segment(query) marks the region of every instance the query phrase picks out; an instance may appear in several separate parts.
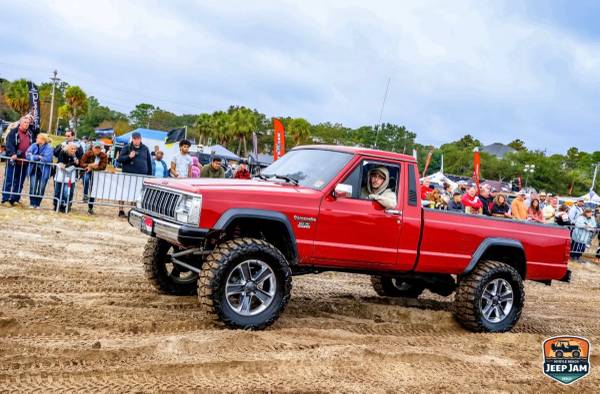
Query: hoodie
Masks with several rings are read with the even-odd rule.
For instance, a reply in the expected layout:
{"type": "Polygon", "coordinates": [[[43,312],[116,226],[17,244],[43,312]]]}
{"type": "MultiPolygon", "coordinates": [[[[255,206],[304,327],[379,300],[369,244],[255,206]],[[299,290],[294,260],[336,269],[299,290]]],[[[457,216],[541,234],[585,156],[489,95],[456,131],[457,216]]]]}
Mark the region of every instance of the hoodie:
{"type": "Polygon", "coordinates": [[[390,178],[388,169],[384,166],[380,166],[369,170],[367,178],[367,182],[361,192],[361,198],[366,199],[375,200],[385,208],[388,209],[395,208],[397,204],[396,194],[388,188],[390,178]],[[370,179],[373,172],[378,172],[384,175],[385,179],[381,186],[376,189],[372,189],[370,179]]]}

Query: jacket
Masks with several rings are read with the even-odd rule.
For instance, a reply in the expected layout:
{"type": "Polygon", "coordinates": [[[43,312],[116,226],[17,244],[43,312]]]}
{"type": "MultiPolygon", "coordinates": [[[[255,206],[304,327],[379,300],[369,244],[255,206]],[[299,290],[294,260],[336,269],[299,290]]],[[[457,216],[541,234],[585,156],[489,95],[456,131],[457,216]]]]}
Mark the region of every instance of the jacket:
{"type": "Polygon", "coordinates": [[[28,174],[30,177],[34,172],[38,173],[41,171],[42,178],[48,179],[50,176],[52,166],[51,165],[53,158],[53,150],[51,145],[47,143],[41,146],[35,143],[30,146],[25,155],[27,160],[36,161],[45,163],[49,163],[46,165],[42,164],[32,163],[29,165],[28,174]]]}
{"type": "Polygon", "coordinates": [[[251,177],[250,173],[247,169],[241,170],[243,169],[239,169],[235,172],[234,177],[236,179],[250,179],[251,177]]]}
{"type": "Polygon", "coordinates": [[[479,198],[482,203],[482,207],[483,209],[482,213],[485,215],[490,216],[492,215],[491,208],[492,203],[493,199],[489,197],[485,197],[479,194],[479,198]]]}
{"type": "Polygon", "coordinates": [[[78,167],[79,161],[76,156],[72,156],[67,153],[66,150],[61,150],[58,155],[58,163],[63,165],[65,169],[58,168],[55,177],[55,182],[65,183],[74,182],[76,181],[78,172],[74,170],[78,167]]]}
{"type": "MultiPolygon", "coordinates": [[[[10,130],[6,138],[6,151],[5,155],[9,157],[16,154],[20,158],[25,158],[26,152],[18,152],[18,147],[20,140],[18,129],[19,129],[18,123],[17,126],[10,130]]],[[[30,140],[30,145],[33,145],[35,142],[32,132],[28,128],[27,133],[30,140]]]]}
{"type": "MultiPolygon", "coordinates": [[[[68,145],[68,141],[65,141],[60,144],[57,145],[54,149],[54,155],[57,159],[58,158],[61,151],[68,145]]],[[[77,150],[75,156],[79,159],[83,157],[84,152],[79,142],[72,142],[77,146],[77,150]]]]}
{"type": "MultiPolygon", "coordinates": [[[[87,168],[88,164],[92,164],[95,162],[96,158],[92,150],[88,150],[83,156],[80,160],[79,165],[83,168],[87,168]]],[[[105,153],[101,151],[99,155],[100,160],[98,164],[98,168],[94,170],[102,171],[106,169],[108,162],[108,157],[105,153]]]]}
{"type": "Polygon", "coordinates": [[[536,212],[531,206],[528,210],[528,220],[535,221],[535,222],[544,223],[544,219],[542,210],[540,209],[539,208],[536,212]]]}
{"type": "Polygon", "coordinates": [[[382,206],[387,209],[395,208],[397,204],[396,194],[388,188],[390,178],[388,169],[384,166],[380,166],[369,170],[367,177],[367,183],[361,191],[361,199],[367,199],[377,201],[382,206]],[[385,177],[384,182],[376,190],[372,189],[370,182],[371,174],[374,172],[379,172],[385,177]]]}
{"type": "Polygon", "coordinates": [[[455,199],[451,199],[448,204],[448,210],[451,211],[460,212],[464,212],[464,207],[460,201],[457,203],[453,200],[455,199]]]}
{"type": "Polygon", "coordinates": [[[528,219],[527,218],[527,211],[525,207],[524,201],[520,200],[516,198],[512,201],[511,206],[511,208],[512,216],[517,219],[524,220],[528,219]]]}
{"type": "Polygon", "coordinates": [[[201,170],[200,177],[203,178],[224,178],[225,176],[224,168],[220,167],[216,170],[215,171],[212,167],[211,163],[204,165],[201,170]]]}
{"type": "MultiPolygon", "coordinates": [[[[169,170],[167,165],[165,161],[164,160],[160,160],[160,162],[163,167],[163,177],[165,178],[169,177],[169,170]]],[[[152,162],[152,175],[156,174],[155,173],[157,160],[153,159],[152,162]]]]}
{"type": "Polygon", "coordinates": [[[118,162],[122,164],[122,169],[124,173],[140,174],[145,175],[152,175],[152,157],[149,150],[146,145],[142,144],[137,148],[130,143],[122,148],[117,159],[118,162]],[[136,155],[132,160],[129,156],[131,151],[136,151],[136,155]]]}
{"type": "Polygon", "coordinates": [[[572,237],[573,241],[586,244],[590,242],[593,236],[592,228],[596,228],[596,223],[594,217],[587,218],[585,215],[580,215],[575,222],[575,227],[572,232],[572,237]]]}
{"type": "Polygon", "coordinates": [[[480,200],[478,196],[471,197],[468,193],[465,193],[462,197],[461,201],[464,207],[465,207],[465,210],[468,214],[467,208],[470,208],[471,211],[475,211],[476,212],[483,208],[483,204],[481,200],[480,200]]]}
{"type": "Polygon", "coordinates": [[[506,203],[502,204],[498,204],[494,203],[492,205],[491,214],[494,215],[502,215],[502,216],[510,211],[510,206],[506,203]]]}

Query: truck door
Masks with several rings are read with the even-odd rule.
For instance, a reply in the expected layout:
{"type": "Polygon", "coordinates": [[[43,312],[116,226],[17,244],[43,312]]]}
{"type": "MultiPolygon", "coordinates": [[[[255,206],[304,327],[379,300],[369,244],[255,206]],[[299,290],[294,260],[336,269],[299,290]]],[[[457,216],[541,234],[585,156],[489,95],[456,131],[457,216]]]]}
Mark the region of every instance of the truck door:
{"type": "Polygon", "coordinates": [[[315,247],[314,262],[319,265],[332,266],[340,266],[361,269],[375,268],[379,266],[394,267],[396,263],[398,240],[402,224],[402,219],[398,196],[399,185],[402,185],[400,163],[364,159],[359,161],[340,183],[344,184],[349,192],[347,196],[334,196],[333,189],[322,198],[318,219],[315,247]],[[388,189],[395,193],[397,203],[395,207],[386,209],[376,201],[367,199],[366,192],[369,171],[382,165],[389,171],[388,189]]]}

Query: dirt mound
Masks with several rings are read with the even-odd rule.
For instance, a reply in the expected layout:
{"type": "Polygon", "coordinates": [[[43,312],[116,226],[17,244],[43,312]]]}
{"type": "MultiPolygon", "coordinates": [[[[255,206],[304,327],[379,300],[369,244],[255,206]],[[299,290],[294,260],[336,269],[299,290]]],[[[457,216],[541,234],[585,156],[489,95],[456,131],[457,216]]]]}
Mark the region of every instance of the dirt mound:
{"type": "MultiPolygon", "coordinates": [[[[541,374],[541,341],[549,336],[563,334],[588,336],[593,345],[599,342],[600,268],[594,265],[575,265],[573,284],[555,284],[551,287],[529,282],[526,287],[527,300],[522,319],[511,334],[473,334],[462,330],[452,317],[452,297],[444,298],[425,292],[418,301],[376,297],[367,276],[328,273],[294,278],[293,298],[279,321],[267,331],[253,332],[227,330],[204,320],[195,297],[174,297],[159,295],[144,279],[140,259],[146,238],[115,217],[112,209],[94,218],[0,207],[0,348],[0,391],[47,391],[51,390],[163,392],[183,391],[222,392],[255,391],[360,392],[463,392],[467,391],[532,392],[568,390],[541,374]]],[[[592,353],[592,375],[574,384],[578,391],[594,392],[600,384],[599,356],[592,353]]]]}

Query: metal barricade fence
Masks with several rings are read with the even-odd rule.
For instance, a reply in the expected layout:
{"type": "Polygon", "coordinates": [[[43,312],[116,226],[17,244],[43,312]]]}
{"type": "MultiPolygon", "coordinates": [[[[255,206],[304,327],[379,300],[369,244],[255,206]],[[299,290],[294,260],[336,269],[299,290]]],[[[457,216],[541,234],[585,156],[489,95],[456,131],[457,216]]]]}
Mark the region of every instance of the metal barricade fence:
{"type": "Polygon", "coordinates": [[[5,167],[0,171],[2,187],[2,202],[21,203],[21,197],[30,197],[29,205],[33,207],[40,207],[44,200],[51,201],[53,210],[68,213],[74,205],[87,204],[89,209],[95,206],[109,206],[122,207],[126,204],[134,204],[140,196],[144,180],[153,176],[106,171],[87,171],[81,168],[72,166],[66,168],[60,164],[20,159],[12,160],[7,157],[0,156],[0,166],[5,167]]]}
{"type": "Polygon", "coordinates": [[[600,228],[596,227],[592,228],[587,228],[572,226],[565,226],[570,229],[571,241],[571,258],[575,260],[583,259],[587,261],[592,261],[596,263],[600,263],[600,228]]]}

